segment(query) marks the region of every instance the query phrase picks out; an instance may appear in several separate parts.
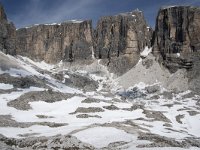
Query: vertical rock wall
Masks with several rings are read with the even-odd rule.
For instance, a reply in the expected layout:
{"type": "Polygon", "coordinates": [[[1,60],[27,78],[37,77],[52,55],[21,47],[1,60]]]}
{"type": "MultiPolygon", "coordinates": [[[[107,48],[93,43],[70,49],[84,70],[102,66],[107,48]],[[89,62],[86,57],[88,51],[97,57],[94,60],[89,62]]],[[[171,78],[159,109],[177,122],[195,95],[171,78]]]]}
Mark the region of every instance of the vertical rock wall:
{"type": "Polygon", "coordinates": [[[182,68],[190,69],[191,68],[193,64],[192,65],[191,55],[196,52],[200,51],[200,8],[193,7],[187,6],[175,6],[173,7],[163,8],[159,10],[158,17],[157,15],[156,27],[154,36],[153,41],[153,51],[155,55],[163,59],[164,65],[168,67],[170,71],[175,72],[177,69],[182,68]]]}
{"type": "Polygon", "coordinates": [[[71,21],[59,24],[45,25],[39,25],[28,28],[24,28],[17,30],[17,53],[21,55],[30,57],[33,59],[44,60],[48,63],[56,63],[62,60],[65,61],[70,62],[82,60],[92,60],[93,41],[92,36],[92,23],[89,19],[89,21],[71,21]]]}
{"type": "Polygon", "coordinates": [[[145,46],[150,46],[151,37],[152,31],[147,25],[142,12],[138,10],[132,12],[120,14],[115,16],[111,16],[103,17],[98,21],[94,39],[95,41],[95,54],[96,58],[101,59],[103,59],[104,63],[105,64],[110,67],[111,72],[118,73],[120,74],[125,72],[134,66],[138,61],[140,57],[139,55],[142,50],[143,50],[145,46]]]}
{"type": "Polygon", "coordinates": [[[14,24],[8,21],[7,18],[6,14],[5,14],[3,6],[0,3],[0,51],[2,51],[7,54],[15,55],[16,53],[16,44],[15,46],[16,38],[16,30],[14,24]]]}

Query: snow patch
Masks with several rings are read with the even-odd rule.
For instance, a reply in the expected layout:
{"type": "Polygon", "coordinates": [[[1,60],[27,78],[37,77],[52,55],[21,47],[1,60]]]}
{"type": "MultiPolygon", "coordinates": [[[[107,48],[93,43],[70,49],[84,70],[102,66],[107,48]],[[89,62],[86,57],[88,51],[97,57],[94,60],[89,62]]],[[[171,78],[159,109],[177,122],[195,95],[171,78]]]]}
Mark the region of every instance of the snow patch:
{"type": "Polygon", "coordinates": [[[45,70],[50,70],[54,68],[56,66],[54,65],[48,64],[44,61],[38,62],[36,62],[26,57],[20,56],[18,57],[21,58],[23,61],[31,63],[33,65],[37,66],[37,67],[42,69],[45,70]]]}
{"type": "Polygon", "coordinates": [[[152,48],[148,48],[147,45],[144,50],[140,53],[141,56],[146,57],[150,54],[149,53],[153,52],[152,51],[152,48]]]}
{"type": "Polygon", "coordinates": [[[61,23],[50,23],[48,24],[43,24],[46,25],[61,25],[61,23]]]}
{"type": "Polygon", "coordinates": [[[148,86],[148,85],[143,82],[139,82],[139,83],[134,85],[134,87],[136,87],[141,90],[148,86]]]}
{"type": "Polygon", "coordinates": [[[160,8],[162,9],[167,9],[177,7],[177,5],[168,5],[170,6],[164,6],[160,8]]]}
{"type": "Polygon", "coordinates": [[[13,85],[9,84],[0,83],[0,89],[9,90],[7,89],[12,89],[13,87],[13,85]]]}
{"type": "Polygon", "coordinates": [[[176,53],[177,57],[180,57],[180,53],[176,53]]]}
{"type": "Polygon", "coordinates": [[[10,75],[10,76],[17,77],[24,77],[33,75],[29,72],[25,70],[13,68],[8,69],[10,70],[6,70],[4,71],[0,69],[0,74],[2,74],[6,73],[10,75]]]}
{"type": "Polygon", "coordinates": [[[137,137],[131,134],[129,134],[125,132],[122,130],[117,129],[112,127],[93,127],[95,128],[86,129],[88,130],[81,131],[73,135],[76,137],[80,140],[82,141],[90,144],[97,148],[102,148],[108,146],[108,144],[116,142],[120,142],[122,141],[126,142],[130,142],[134,140],[137,140],[137,137]]]}
{"type": "Polygon", "coordinates": [[[82,23],[84,21],[82,20],[77,20],[73,19],[75,20],[69,20],[64,23],[82,23]]]}

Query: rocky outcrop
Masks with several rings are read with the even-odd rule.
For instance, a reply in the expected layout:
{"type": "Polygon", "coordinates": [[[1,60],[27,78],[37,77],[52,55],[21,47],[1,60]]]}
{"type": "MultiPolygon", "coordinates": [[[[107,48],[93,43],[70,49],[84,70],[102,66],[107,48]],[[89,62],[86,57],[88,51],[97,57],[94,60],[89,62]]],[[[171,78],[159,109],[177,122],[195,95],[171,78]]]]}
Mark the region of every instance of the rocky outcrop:
{"type": "Polygon", "coordinates": [[[190,89],[200,94],[200,73],[199,69],[200,65],[200,8],[196,7],[186,6],[175,6],[173,7],[163,8],[159,11],[156,24],[156,27],[153,39],[153,52],[159,59],[172,73],[178,71],[176,70],[184,68],[188,71],[185,74],[185,78],[188,78],[188,85],[190,89]]]}
{"type": "Polygon", "coordinates": [[[15,55],[16,53],[16,47],[15,43],[16,37],[16,30],[14,24],[8,21],[3,7],[0,2],[0,51],[2,51],[7,54],[15,55]]]}
{"type": "Polygon", "coordinates": [[[30,57],[35,60],[43,60],[49,63],[56,63],[62,60],[67,62],[71,62],[79,60],[92,60],[93,43],[92,38],[92,23],[89,19],[88,21],[70,21],[59,24],[41,25],[37,25],[32,27],[24,28],[17,30],[17,54],[30,57]]]}
{"type": "Polygon", "coordinates": [[[147,25],[142,12],[138,10],[132,12],[120,14],[115,16],[111,16],[103,17],[98,21],[97,26],[95,33],[95,57],[99,59],[103,59],[105,64],[109,66],[110,70],[111,71],[118,74],[121,74],[125,72],[134,66],[138,61],[140,57],[139,56],[140,52],[144,49],[145,46],[150,46],[151,35],[152,31],[147,25]]]}
{"type": "Polygon", "coordinates": [[[182,68],[191,69],[193,66],[193,62],[191,57],[194,53],[198,53],[200,49],[200,8],[188,6],[172,6],[174,7],[161,8],[159,11],[157,18],[155,31],[153,39],[153,52],[156,56],[160,57],[166,67],[168,67],[171,72],[174,72],[178,70],[176,69],[182,68]]]}
{"type": "MultiPolygon", "coordinates": [[[[59,135],[48,137],[33,137],[17,139],[12,138],[8,138],[0,134],[0,149],[3,150],[35,150],[33,149],[42,150],[46,149],[51,150],[56,149],[75,150],[94,150],[95,148],[91,145],[82,142],[75,137],[70,135],[59,135]]],[[[27,136],[29,135],[28,133],[27,136]]]]}

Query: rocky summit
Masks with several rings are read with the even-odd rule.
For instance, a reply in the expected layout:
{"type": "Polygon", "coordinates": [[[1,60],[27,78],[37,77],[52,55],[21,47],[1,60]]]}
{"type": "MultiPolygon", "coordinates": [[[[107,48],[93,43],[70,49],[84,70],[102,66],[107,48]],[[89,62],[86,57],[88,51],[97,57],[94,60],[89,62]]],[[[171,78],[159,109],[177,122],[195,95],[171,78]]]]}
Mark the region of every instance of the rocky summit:
{"type": "Polygon", "coordinates": [[[135,150],[149,149],[161,150],[172,149],[176,150],[187,149],[200,149],[200,28],[200,7],[178,6],[162,7],[158,12],[155,31],[148,25],[142,11],[136,10],[111,16],[104,16],[99,19],[95,28],[92,27],[92,20],[73,20],[60,23],[34,25],[24,28],[16,29],[13,23],[8,20],[2,5],[0,3],[0,149],[5,150],[95,150],[135,150]]]}

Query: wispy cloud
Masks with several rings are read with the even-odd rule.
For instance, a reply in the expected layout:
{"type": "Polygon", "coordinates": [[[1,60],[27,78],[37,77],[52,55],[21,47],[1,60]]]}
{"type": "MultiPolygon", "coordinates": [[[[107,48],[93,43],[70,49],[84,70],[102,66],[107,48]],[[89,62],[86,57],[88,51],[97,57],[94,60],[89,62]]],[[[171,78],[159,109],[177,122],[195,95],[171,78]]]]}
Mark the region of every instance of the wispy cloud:
{"type": "Polygon", "coordinates": [[[23,13],[20,13],[18,14],[13,18],[15,23],[17,24],[17,27],[20,27],[33,24],[44,23],[48,23],[59,22],[64,21],[70,19],[81,19],[81,16],[86,16],[98,3],[98,1],[92,0],[84,0],[76,1],[74,0],[58,1],[57,5],[53,5],[48,6],[48,2],[44,3],[41,2],[41,0],[31,0],[30,3],[25,6],[23,13]],[[25,12],[27,13],[24,14],[24,11],[25,12]]]}

